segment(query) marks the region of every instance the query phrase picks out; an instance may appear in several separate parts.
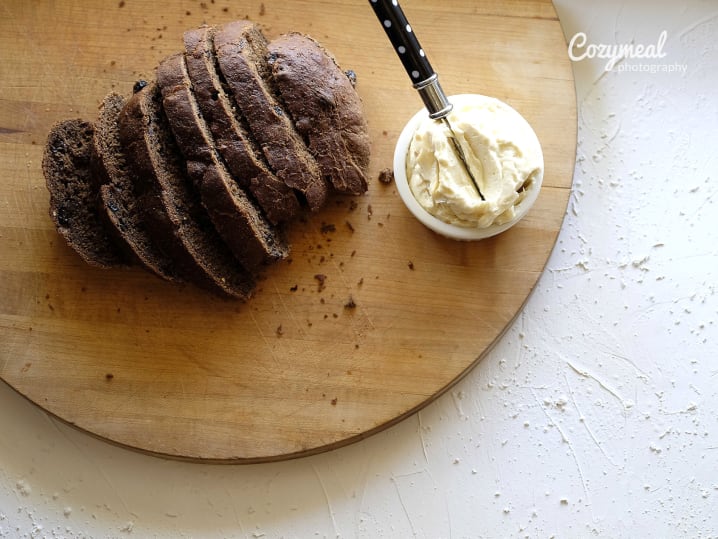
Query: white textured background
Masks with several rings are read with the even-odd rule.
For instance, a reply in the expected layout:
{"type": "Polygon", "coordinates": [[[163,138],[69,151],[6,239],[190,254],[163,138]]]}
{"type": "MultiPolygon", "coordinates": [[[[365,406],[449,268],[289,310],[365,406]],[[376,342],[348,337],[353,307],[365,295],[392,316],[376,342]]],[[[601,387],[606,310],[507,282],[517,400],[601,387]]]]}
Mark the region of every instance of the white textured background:
{"type": "Polygon", "coordinates": [[[0,537],[367,537],[718,537],[718,213],[715,200],[718,189],[718,3],[712,0],[599,2],[562,0],[556,2],[567,39],[582,30],[591,43],[655,43],[666,29],[665,59],[623,61],[618,66],[639,63],[687,65],[685,73],[603,72],[604,59],[574,63],[579,109],[579,142],[574,188],[560,239],[535,292],[513,326],[490,354],[447,395],[397,426],[354,445],[326,454],[282,463],[245,466],[209,466],[166,461],[116,448],[56,422],[0,383],[0,537]]]}

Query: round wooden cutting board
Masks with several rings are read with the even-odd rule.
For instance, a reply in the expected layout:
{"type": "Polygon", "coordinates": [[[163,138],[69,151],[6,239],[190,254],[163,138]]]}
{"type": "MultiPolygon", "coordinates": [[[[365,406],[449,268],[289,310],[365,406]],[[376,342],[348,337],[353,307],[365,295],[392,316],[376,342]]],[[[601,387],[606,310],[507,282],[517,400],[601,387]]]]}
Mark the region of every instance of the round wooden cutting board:
{"type": "Polygon", "coordinates": [[[482,93],[502,99],[522,113],[534,127],[545,151],[545,183],[535,208],[515,228],[493,239],[468,244],[447,240],[423,228],[402,205],[394,185],[378,182],[379,171],[391,166],[394,145],[403,124],[422,106],[367,1],[166,1],[159,10],[153,0],[32,2],[9,0],[3,3],[0,33],[0,377],[21,394],[64,421],[114,443],[163,456],[217,462],[269,461],[315,453],[347,444],[393,424],[435,399],[478,362],[518,313],[541,274],[561,227],[571,187],[576,145],[576,102],[565,40],[552,4],[547,0],[465,1],[404,0],[403,7],[449,94],[482,93]],[[269,269],[248,304],[221,299],[194,287],[168,284],[140,269],[97,270],[87,265],[59,238],[48,216],[48,196],[40,167],[44,142],[52,122],[74,116],[94,120],[101,97],[112,90],[129,93],[135,80],[151,78],[160,58],[182,49],[181,33],[204,22],[219,23],[247,17],[260,23],[270,39],[290,30],[311,34],[333,52],[343,67],[356,71],[372,140],[371,184],[365,197],[336,197],[323,212],[292,223],[292,258],[269,269]]]}

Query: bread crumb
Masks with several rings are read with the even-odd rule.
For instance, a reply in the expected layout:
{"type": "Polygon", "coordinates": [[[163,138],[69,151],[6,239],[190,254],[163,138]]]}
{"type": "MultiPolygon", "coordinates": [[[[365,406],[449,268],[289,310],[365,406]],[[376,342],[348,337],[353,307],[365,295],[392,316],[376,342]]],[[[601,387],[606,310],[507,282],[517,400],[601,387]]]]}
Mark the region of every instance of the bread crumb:
{"type": "Polygon", "coordinates": [[[276,329],[276,333],[277,337],[281,337],[284,333],[282,325],[280,324],[276,329]]]}
{"type": "Polygon", "coordinates": [[[356,304],[352,296],[349,296],[349,297],[348,301],[344,304],[344,308],[347,309],[355,309],[357,305],[356,304]]]}
{"type": "Polygon", "coordinates": [[[106,373],[105,376],[105,378],[108,382],[114,379],[114,374],[112,373],[106,373]]]}
{"type": "Polygon", "coordinates": [[[264,3],[261,3],[260,5],[259,12],[259,16],[264,16],[266,13],[266,8],[264,3]]]}
{"type": "Polygon", "coordinates": [[[316,274],[315,273],[314,278],[318,283],[318,291],[320,291],[324,290],[327,276],[324,274],[316,274]]]}
{"type": "Polygon", "coordinates": [[[415,268],[414,263],[411,261],[409,261],[408,264],[409,269],[413,271],[415,268]]]}
{"type": "Polygon", "coordinates": [[[336,406],[338,401],[338,399],[336,397],[331,400],[331,405],[336,406]]]}
{"type": "Polygon", "coordinates": [[[381,183],[387,185],[393,182],[394,178],[394,174],[392,169],[386,168],[381,170],[378,178],[381,183]]]}
{"type": "Polygon", "coordinates": [[[323,234],[334,232],[336,231],[336,227],[334,224],[328,223],[322,223],[320,228],[320,232],[323,234]]]}

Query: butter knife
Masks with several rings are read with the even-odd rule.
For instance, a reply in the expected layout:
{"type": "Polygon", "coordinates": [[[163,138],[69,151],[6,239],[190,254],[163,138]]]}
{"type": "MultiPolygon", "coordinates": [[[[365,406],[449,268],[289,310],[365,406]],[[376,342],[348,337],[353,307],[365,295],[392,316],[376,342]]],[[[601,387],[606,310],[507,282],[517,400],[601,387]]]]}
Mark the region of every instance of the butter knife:
{"type": "Polygon", "coordinates": [[[448,128],[450,135],[449,139],[457,155],[478,193],[481,200],[485,200],[477,181],[468,165],[465,155],[449,121],[448,116],[453,107],[442,89],[438,79],[438,75],[433,69],[427,57],[397,0],[368,0],[405,69],[429,113],[431,119],[442,121],[448,128]]]}

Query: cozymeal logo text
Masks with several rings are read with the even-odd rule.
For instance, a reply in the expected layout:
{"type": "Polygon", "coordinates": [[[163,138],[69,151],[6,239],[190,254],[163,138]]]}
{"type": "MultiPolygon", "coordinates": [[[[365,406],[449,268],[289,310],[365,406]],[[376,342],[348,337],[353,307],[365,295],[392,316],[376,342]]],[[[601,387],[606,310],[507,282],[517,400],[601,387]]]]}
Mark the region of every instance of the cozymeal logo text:
{"type": "MultiPolygon", "coordinates": [[[[612,71],[622,59],[664,59],[667,55],[664,49],[667,38],[667,31],[663,30],[660,34],[656,42],[650,44],[624,43],[620,44],[590,43],[586,32],[578,32],[570,40],[568,46],[568,56],[572,61],[577,62],[587,59],[597,58],[607,60],[603,70],[612,71]]],[[[684,64],[652,64],[640,63],[627,66],[619,66],[619,71],[685,71],[688,67],[684,64]]]]}

